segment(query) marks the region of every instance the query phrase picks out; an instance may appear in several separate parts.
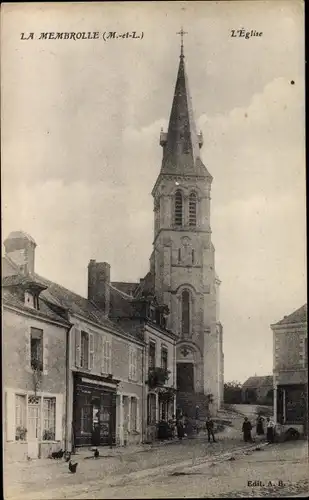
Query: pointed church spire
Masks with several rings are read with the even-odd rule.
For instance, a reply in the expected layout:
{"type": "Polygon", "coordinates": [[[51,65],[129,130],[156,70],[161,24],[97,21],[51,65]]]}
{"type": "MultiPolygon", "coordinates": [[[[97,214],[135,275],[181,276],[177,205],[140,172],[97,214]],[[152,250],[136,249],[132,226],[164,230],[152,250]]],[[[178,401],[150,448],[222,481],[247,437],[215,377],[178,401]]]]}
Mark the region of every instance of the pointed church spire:
{"type": "Polygon", "coordinates": [[[177,34],[181,36],[180,59],[173,101],[167,133],[161,132],[160,143],[163,148],[163,158],[162,162],[161,173],[178,174],[182,175],[186,174],[207,176],[211,177],[200,158],[200,149],[202,146],[202,134],[197,134],[189,89],[188,80],[185,69],[183,36],[187,34],[182,28],[177,34]]]}

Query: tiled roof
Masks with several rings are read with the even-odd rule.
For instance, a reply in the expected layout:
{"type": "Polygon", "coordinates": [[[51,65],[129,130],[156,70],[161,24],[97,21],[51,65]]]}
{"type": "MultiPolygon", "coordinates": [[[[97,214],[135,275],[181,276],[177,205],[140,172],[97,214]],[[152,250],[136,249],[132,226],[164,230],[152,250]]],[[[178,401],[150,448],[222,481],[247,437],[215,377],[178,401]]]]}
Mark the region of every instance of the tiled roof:
{"type": "Polygon", "coordinates": [[[26,306],[23,301],[21,301],[17,295],[12,293],[8,289],[4,288],[2,290],[2,300],[4,305],[15,307],[21,310],[29,313],[34,316],[39,317],[37,318],[47,319],[59,322],[65,326],[69,326],[71,324],[61,316],[51,309],[47,303],[39,298],[39,311],[31,307],[26,306]]]}
{"type": "Polygon", "coordinates": [[[284,317],[283,319],[276,323],[276,325],[280,325],[307,322],[307,304],[304,304],[304,305],[289,315],[284,317]]]}
{"type": "Polygon", "coordinates": [[[48,302],[53,303],[58,307],[62,307],[68,310],[73,314],[76,314],[102,327],[103,326],[107,328],[112,332],[120,334],[135,340],[135,336],[119,328],[115,323],[105,316],[105,314],[91,301],[73,292],[62,286],[48,280],[36,274],[37,278],[49,287],[41,293],[42,299],[48,302]]]}
{"type": "Polygon", "coordinates": [[[269,375],[270,376],[253,376],[248,378],[244,383],[242,387],[245,388],[258,388],[268,386],[272,386],[273,384],[273,376],[269,375]]]}
{"type": "Polygon", "coordinates": [[[2,278],[2,286],[4,287],[19,286],[29,284],[35,284],[39,285],[43,288],[45,286],[42,280],[38,279],[38,277],[34,275],[30,275],[24,276],[20,274],[16,274],[14,275],[6,276],[2,278]]]}
{"type": "MultiPolygon", "coordinates": [[[[76,314],[98,325],[98,327],[106,327],[110,332],[124,336],[133,340],[138,340],[134,334],[123,330],[111,320],[91,301],[71,291],[66,288],[38,275],[37,273],[29,277],[24,276],[19,273],[12,276],[7,276],[2,278],[2,284],[3,294],[5,297],[4,301],[9,304],[14,305],[23,309],[25,308],[35,314],[40,315],[44,313],[48,314],[50,318],[65,321],[54,309],[53,306],[61,310],[68,311],[72,314],[76,314]],[[6,288],[21,285],[30,281],[37,283],[47,288],[40,293],[40,312],[26,306],[14,293],[6,288]]],[[[127,304],[130,302],[123,298],[123,295],[116,291],[117,295],[122,295],[121,299],[127,304]]]]}
{"type": "Polygon", "coordinates": [[[31,236],[27,233],[23,231],[12,231],[5,240],[4,243],[9,240],[18,239],[23,239],[27,240],[31,242],[36,246],[37,246],[35,241],[32,236],[31,236]]]}

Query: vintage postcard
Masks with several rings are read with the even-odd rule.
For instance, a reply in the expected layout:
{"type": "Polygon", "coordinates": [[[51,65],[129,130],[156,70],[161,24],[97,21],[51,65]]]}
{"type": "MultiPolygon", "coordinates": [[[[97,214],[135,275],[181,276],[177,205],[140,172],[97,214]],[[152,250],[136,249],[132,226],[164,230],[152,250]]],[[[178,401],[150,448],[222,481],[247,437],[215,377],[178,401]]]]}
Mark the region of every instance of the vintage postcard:
{"type": "Polygon", "coordinates": [[[304,2],[300,0],[230,1],[3,3],[1,10],[2,290],[4,498],[9,499],[175,498],[301,496],[308,495],[308,386],[305,187],[305,97],[304,2]]]}

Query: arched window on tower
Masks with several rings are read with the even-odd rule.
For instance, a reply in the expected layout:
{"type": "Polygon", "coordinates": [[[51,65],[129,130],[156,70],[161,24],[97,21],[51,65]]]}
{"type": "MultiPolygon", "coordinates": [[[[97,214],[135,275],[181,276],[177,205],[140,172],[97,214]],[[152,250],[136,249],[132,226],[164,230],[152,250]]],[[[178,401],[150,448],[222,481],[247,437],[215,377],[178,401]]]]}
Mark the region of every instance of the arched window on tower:
{"type": "Polygon", "coordinates": [[[190,332],[190,293],[186,290],[185,289],[182,293],[181,299],[182,305],[182,333],[185,334],[189,334],[190,332]]]}
{"type": "Polygon", "coordinates": [[[182,226],[183,224],[183,199],[182,192],[178,190],[175,194],[174,221],[175,225],[178,226],[182,226]]]}
{"type": "Polygon", "coordinates": [[[197,220],[197,197],[195,193],[194,192],[190,194],[189,199],[189,226],[196,226],[197,220]]]}

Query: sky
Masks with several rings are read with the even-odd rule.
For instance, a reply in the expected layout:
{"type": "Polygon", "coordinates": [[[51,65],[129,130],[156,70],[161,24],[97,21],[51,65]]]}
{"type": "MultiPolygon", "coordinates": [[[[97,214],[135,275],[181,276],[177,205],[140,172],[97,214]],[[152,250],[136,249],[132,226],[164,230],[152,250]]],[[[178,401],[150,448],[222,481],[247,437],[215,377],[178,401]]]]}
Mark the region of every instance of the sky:
{"type": "Polygon", "coordinates": [[[187,33],[184,42],[185,60],[197,126],[204,134],[202,158],[213,179],[211,209],[212,238],[216,249],[216,270],[221,280],[220,314],[224,330],[225,380],[242,382],[252,375],[266,375],[272,373],[272,333],[269,325],[306,303],[304,16],[302,1],[271,1],[98,3],[54,4],[9,4],[2,6],[2,238],[15,230],[27,231],[36,240],[36,272],[85,296],[87,292],[87,266],[90,259],[110,262],[112,281],[138,281],[148,270],[153,238],[153,203],[151,191],[161,167],[162,151],[159,145],[160,128],[167,128],[179,61],[179,38],[176,34],[182,25],[187,33]],[[39,40],[40,32],[133,32],[143,33],[143,39],[39,40]],[[261,37],[231,37],[231,29],[262,32],[261,37]],[[34,40],[21,40],[22,33],[34,32],[34,40]]]}

